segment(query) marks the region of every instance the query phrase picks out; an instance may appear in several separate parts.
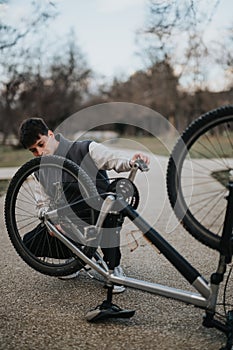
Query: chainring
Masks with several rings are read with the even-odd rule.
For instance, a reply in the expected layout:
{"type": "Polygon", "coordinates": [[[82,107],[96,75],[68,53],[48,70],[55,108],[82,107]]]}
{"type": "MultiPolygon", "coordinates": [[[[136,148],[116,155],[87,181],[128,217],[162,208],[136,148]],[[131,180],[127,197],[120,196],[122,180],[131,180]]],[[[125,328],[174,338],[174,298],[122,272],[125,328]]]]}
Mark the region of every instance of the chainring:
{"type": "Polygon", "coordinates": [[[111,192],[115,193],[123,198],[124,201],[134,209],[137,209],[140,200],[139,193],[137,188],[133,182],[126,178],[118,178],[113,181],[112,181],[108,187],[107,192],[111,192]]]}

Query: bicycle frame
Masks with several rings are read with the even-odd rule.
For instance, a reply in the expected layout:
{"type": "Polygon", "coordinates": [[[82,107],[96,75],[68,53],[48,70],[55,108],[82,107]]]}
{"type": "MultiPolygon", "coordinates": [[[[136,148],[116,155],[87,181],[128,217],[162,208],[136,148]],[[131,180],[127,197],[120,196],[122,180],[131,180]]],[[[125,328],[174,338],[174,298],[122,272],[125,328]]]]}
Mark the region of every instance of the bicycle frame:
{"type": "MultiPolygon", "coordinates": [[[[230,172],[229,181],[229,194],[227,198],[227,207],[225,217],[223,230],[220,242],[219,255],[219,262],[216,270],[211,276],[209,282],[173,247],[152,227],[139,214],[139,213],[126,203],[120,195],[110,193],[105,199],[102,204],[99,216],[95,226],[90,226],[86,227],[86,234],[90,228],[91,233],[99,234],[105,219],[114,204],[120,205],[121,210],[124,216],[128,217],[143,234],[146,239],[153,244],[189,283],[197,292],[192,292],[142,280],[131,278],[126,276],[120,277],[116,277],[103,260],[101,265],[89,258],[61,232],[53,225],[51,221],[59,216],[61,208],[43,214],[43,220],[49,231],[53,232],[55,236],[59,239],[80,259],[105,278],[106,284],[108,289],[107,296],[107,301],[111,306],[113,284],[121,285],[177,300],[185,303],[194,305],[205,310],[205,314],[202,325],[208,328],[215,328],[225,333],[227,337],[226,349],[232,349],[233,339],[233,310],[228,311],[226,319],[226,323],[214,319],[215,314],[219,288],[220,284],[223,280],[227,265],[232,261],[232,242],[233,220],[232,214],[233,210],[233,172],[230,172]]],[[[81,238],[81,233],[77,228],[77,236],[81,238]]],[[[88,234],[85,238],[88,239],[88,234]]]]}
{"type": "MultiPolygon", "coordinates": [[[[103,201],[97,221],[95,226],[86,226],[84,235],[77,229],[77,237],[81,238],[81,244],[88,245],[88,239],[92,240],[94,231],[94,238],[98,237],[105,219],[110,212],[114,204],[117,204],[124,216],[129,218],[139,230],[143,233],[145,238],[154,245],[188,282],[197,292],[192,292],[142,280],[131,278],[126,276],[120,277],[116,277],[104,261],[101,261],[101,265],[89,258],[61,232],[52,224],[52,220],[58,218],[63,211],[75,204],[44,213],[41,218],[49,230],[59,239],[80,259],[105,278],[106,284],[108,290],[107,301],[111,306],[112,294],[112,286],[115,284],[121,285],[181,301],[185,303],[194,305],[205,310],[205,314],[202,325],[209,328],[215,328],[225,333],[227,337],[226,349],[231,349],[233,342],[233,310],[228,311],[225,323],[219,321],[214,318],[215,314],[219,288],[220,284],[223,280],[227,264],[231,263],[232,259],[232,242],[233,220],[232,214],[233,210],[233,171],[229,172],[229,194],[227,198],[227,207],[225,217],[223,230],[220,242],[219,255],[219,262],[215,272],[211,276],[209,282],[173,247],[148,223],[140,216],[138,212],[125,202],[121,195],[113,193],[109,193],[103,201]]],[[[137,169],[133,169],[129,177],[130,181],[134,179],[137,169]]]]}
{"type": "MultiPolygon", "coordinates": [[[[173,253],[173,262],[177,265],[182,261],[182,268],[185,272],[185,276],[188,280],[196,289],[201,294],[192,293],[188,291],[181,290],[169,287],[154,283],[152,283],[124,276],[120,278],[113,275],[109,269],[105,269],[95,262],[87,257],[84,253],[59,231],[51,222],[46,220],[45,223],[49,230],[53,232],[57,238],[58,238],[75,254],[83,261],[106,279],[106,281],[149,292],[163,296],[172,298],[204,308],[210,303],[210,296],[214,294],[211,292],[211,288],[208,284],[194,268],[184,259],[167,243],[161,241],[161,236],[140,217],[138,215],[136,226],[140,229],[148,227],[148,231],[145,235],[150,237],[151,242],[156,246],[157,240],[160,241],[159,247],[161,248],[164,243],[164,251],[169,247],[169,251],[173,253]],[[192,279],[188,276],[190,271],[192,279]]],[[[133,209],[127,209],[132,215],[136,215],[137,213],[130,210],[133,209]]],[[[47,213],[48,217],[49,213],[47,213]]]]}
{"type": "MultiPolygon", "coordinates": [[[[55,236],[61,240],[67,247],[83,261],[105,278],[108,283],[118,284],[171,298],[203,308],[208,310],[214,313],[218,294],[219,284],[213,281],[207,282],[198,271],[185,259],[151,226],[131,207],[126,204],[122,199],[111,194],[104,200],[99,218],[96,226],[100,228],[103,221],[114,202],[117,201],[122,205],[124,215],[128,217],[143,233],[146,239],[151,242],[196,290],[199,293],[195,293],[141,280],[136,279],[125,276],[120,278],[113,275],[111,270],[110,272],[107,267],[102,267],[87,256],[52,224],[50,220],[57,216],[57,210],[45,213],[45,223],[49,231],[53,231],[55,236]]],[[[226,267],[226,255],[220,254],[219,264],[217,268],[216,274],[220,275],[224,274],[226,267]]],[[[225,228],[225,243],[224,247],[229,246],[227,236],[232,229],[229,231],[229,226],[232,228],[232,219],[230,219],[225,228]]],[[[228,200],[228,212],[232,210],[233,206],[233,200],[228,200]]],[[[231,185],[231,194],[230,198],[233,198],[233,190],[231,185]]]]}

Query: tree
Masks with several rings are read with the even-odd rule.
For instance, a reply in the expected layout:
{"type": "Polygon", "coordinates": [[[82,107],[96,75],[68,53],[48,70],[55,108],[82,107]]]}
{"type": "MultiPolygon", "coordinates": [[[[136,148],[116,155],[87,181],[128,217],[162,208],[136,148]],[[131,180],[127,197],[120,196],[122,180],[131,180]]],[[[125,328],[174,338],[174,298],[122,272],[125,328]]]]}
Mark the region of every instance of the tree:
{"type": "Polygon", "coordinates": [[[7,48],[11,48],[18,44],[21,39],[26,37],[30,33],[38,30],[40,26],[44,26],[49,19],[56,17],[56,11],[54,2],[50,1],[30,1],[31,9],[30,14],[19,19],[20,26],[16,26],[8,23],[6,7],[11,5],[9,0],[0,0],[0,7],[3,13],[5,12],[5,17],[3,14],[0,18],[0,51],[7,48]]]}
{"type": "MultiPolygon", "coordinates": [[[[79,109],[85,97],[88,93],[91,71],[87,64],[84,56],[76,43],[76,39],[72,31],[66,36],[64,44],[56,45],[56,54],[49,51],[45,40],[40,45],[39,34],[47,22],[56,15],[56,8],[52,1],[43,0],[39,2],[31,1],[30,14],[27,20],[26,15],[13,26],[7,17],[2,15],[0,25],[0,50],[2,53],[0,60],[1,79],[0,84],[0,107],[1,111],[0,118],[0,130],[4,135],[3,142],[5,142],[9,134],[17,134],[18,127],[21,120],[30,115],[39,116],[44,116],[51,125],[51,127],[55,126],[71,114],[79,109]]],[[[10,2],[0,0],[0,6],[10,5],[10,2]]]]}
{"type": "Polygon", "coordinates": [[[164,1],[162,0],[151,0],[149,4],[147,24],[144,29],[140,32],[141,42],[145,48],[144,52],[145,60],[149,61],[149,65],[159,62],[168,60],[170,64],[174,69],[178,77],[181,84],[193,92],[206,87],[207,83],[206,59],[210,59],[211,54],[209,45],[204,38],[204,34],[211,22],[214,14],[220,4],[220,0],[212,1],[208,0],[204,2],[199,0],[164,1]]]}
{"type": "Polygon", "coordinates": [[[69,33],[69,39],[56,50],[62,54],[57,54],[50,58],[50,62],[46,62],[46,66],[43,66],[40,50],[25,54],[24,58],[25,62],[21,58],[21,67],[18,66],[19,62],[7,61],[4,65],[4,69],[6,76],[5,80],[2,84],[1,97],[1,102],[0,129],[4,135],[3,143],[5,142],[9,134],[17,134],[19,124],[25,117],[32,116],[43,116],[53,129],[62,121],[73,113],[80,109],[82,104],[88,96],[91,76],[91,71],[80,49],[77,45],[75,36],[69,33]],[[34,57],[37,57],[37,64],[35,67],[35,62],[34,57]]]}
{"type": "MultiPolygon", "coordinates": [[[[137,71],[125,81],[120,80],[115,78],[110,88],[101,91],[102,95],[104,95],[107,101],[112,101],[129,102],[149,107],[160,113],[168,119],[173,117],[177,108],[178,94],[178,80],[174,73],[173,69],[170,65],[168,61],[162,61],[155,64],[143,71],[137,71]]],[[[121,127],[121,132],[132,132],[132,127],[121,127]]],[[[149,125],[150,121],[146,122],[146,115],[137,115],[136,118],[144,118],[145,124],[149,125]]],[[[137,128],[134,128],[134,132],[137,133],[137,128]]],[[[160,127],[158,124],[158,131],[160,127]]]]}
{"type": "Polygon", "coordinates": [[[216,62],[221,66],[225,73],[225,78],[227,82],[228,87],[231,88],[233,87],[233,31],[232,27],[228,28],[223,32],[224,42],[215,42],[213,46],[214,46],[214,51],[213,53],[216,58],[216,62]]]}
{"type": "Polygon", "coordinates": [[[7,0],[0,0],[1,17],[0,18],[0,66],[1,78],[0,85],[1,107],[0,121],[1,123],[1,130],[4,136],[3,143],[11,132],[16,133],[17,131],[17,125],[16,121],[18,117],[17,108],[16,109],[18,99],[23,87],[30,81],[32,68],[29,62],[31,63],[31,57],[30,53],[31,47],[30,41],[26,47],[25,41],[28,37],[32,37],[52,18],[56,17],[56,9],[54,3],[51,1],[42,1],[38,2],[34,1],[29,2],[25,10],[25,14],[14,22],[11,18],[11,2],[7,0]],[[23,40],[24,40],[24,44],[22,45],[23,40]]]}

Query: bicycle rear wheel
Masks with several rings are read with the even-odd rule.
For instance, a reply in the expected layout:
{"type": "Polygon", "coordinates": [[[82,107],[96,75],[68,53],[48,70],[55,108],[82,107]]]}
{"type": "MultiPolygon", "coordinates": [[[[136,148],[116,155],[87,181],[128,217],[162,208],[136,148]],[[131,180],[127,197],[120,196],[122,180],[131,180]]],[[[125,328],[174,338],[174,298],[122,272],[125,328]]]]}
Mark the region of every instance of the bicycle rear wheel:
{"type": "Polygon", "coordinates": [[[219,250],[220,241],[220,237],[223,227],[227,202],[226,200],[228,193],[229,173],[233,168],[233,106],[226,106],[209,112],[200,117],[192,123],[183,133],[172,151],[168,164],[167,173],[167,187],[169,199],[176,215],[188,232],[192,234],[197,240],[214,249],[219,250]]]}
{"type": "MultiPolygon", "coordinates": [[[[57,156],[45,156],[47,157],[35,158],[26,163],[16,172],[9,185],[6,196],[5,203],[5,220],[8,233],[11,241],[18,254],[27,264],[36,270],[44,274],[55,276],[63,276],[68,275],[81,269],[85,265],[60,241],[49,234],[41,219],[39,218],[38,213],[40,207],[50,207],[50,209],[57,209],[62,205],[71,204],[79,198],[78,208],[83,210],[70,210],[66,219],[78,226],[82,232],[83,227],[94,223],[95,217],[95,209],[86,204],[85,200],[91,197],[98,198],[98,193],[92,181],[84,171],[71,161],[57,156]]],[[[95,247],[80,246],[82,244],[76,243],[90,259],[96,251],[95,247]]],[[[62,223],[59,221],[53,224],[61,224],[64,229],[68,228],[63,216],[62,223]]]]}

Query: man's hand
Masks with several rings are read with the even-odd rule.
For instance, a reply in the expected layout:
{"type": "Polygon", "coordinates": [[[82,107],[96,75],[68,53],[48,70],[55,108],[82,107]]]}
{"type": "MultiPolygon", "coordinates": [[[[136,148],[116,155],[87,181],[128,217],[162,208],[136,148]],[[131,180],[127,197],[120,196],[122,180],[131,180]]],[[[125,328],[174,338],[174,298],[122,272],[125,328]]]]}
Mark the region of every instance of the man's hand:
{"type": "Polygon", "coordinates": [[[144,154],[142,153],[138,153],[134,154],[134,155],[130,161],[130,166],[133,166],[134,162],[138,159],[139,159],[143,160],[148,166],[150,163],[150,158],[144,154]]]}

